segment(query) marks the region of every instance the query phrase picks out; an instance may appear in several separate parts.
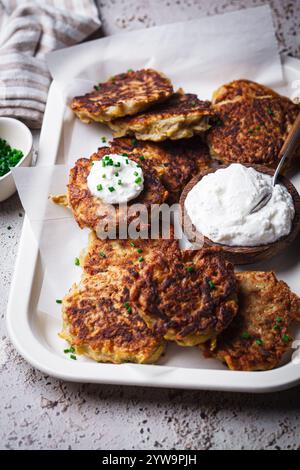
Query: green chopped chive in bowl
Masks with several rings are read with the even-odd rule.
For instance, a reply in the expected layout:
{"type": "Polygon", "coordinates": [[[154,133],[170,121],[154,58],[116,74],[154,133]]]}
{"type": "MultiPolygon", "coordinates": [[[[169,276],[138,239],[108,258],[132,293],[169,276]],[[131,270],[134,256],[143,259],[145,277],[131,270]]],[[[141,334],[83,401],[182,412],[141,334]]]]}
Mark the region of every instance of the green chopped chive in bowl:
{"type": "Polygon", "coordinates": [[[11,147],[6,140],[0,138],[0,177],[4,176],[5,174],[9,173],[11,167],[15,167],[20,161],[24,156],[23,152],[20,150],[11,147]]]}

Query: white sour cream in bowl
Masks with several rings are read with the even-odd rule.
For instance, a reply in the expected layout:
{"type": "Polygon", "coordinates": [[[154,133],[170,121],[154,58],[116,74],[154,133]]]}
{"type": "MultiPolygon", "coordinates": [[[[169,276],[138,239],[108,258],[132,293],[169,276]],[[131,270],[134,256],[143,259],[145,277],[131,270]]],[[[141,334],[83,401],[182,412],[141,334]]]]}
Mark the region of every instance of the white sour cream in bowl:
{"type": "Polygon", "coordinates": [[[293,199],[285,186],[278,184],[273,188],[272,197],[266,206],[254,213],[250,213],[252,208],[259,202],[264,194],[269,191],[272,186],[272,179],[270,175],[258,172],[254,168],[246,167],[240,164],[232,164],[226,168],[218,170],[203,177],[189,192],[185,200],[185,208],[192,223],[200,233],[215,243],[231,246],[250,247],[264,245],[276,242],[281,238],[290,234],[295,214],[293,199]]]}
{"type": "Polygon", "coordinates": [[[104,202],[110,204],[124,204],[138,197],[144,187],[144,180],[142,168],[135,162],[126,156],[115,154],[108,154],[98,161],[94,161],[90,172],[87,179],[87,184],[91,194],[99,198],[104,202]]]}

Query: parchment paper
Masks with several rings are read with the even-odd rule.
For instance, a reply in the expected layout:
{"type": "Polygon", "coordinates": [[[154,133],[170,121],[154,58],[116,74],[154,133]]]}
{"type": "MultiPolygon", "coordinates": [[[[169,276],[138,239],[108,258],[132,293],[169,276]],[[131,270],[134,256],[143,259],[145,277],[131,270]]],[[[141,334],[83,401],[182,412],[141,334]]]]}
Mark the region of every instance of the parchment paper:
{"type": "Polygon", "coordinates": [[[74,221],[69,210],[54,205],[47,200],[49,193],[65,193],[69,166],[79,157],[87,157],[100,146],[106,145],[99,138],[104,135],[109,136],[109,132],[102,126],[95,124],[88,126],[83,124],[75,118],[67,106],[73,96],[90,90],[93,85],[117,73],[133,68],[153,67],[166,73],[173,81],[175,88],[181,86],[188,92],[197,93],[201,99],[209,99],[214,89],[226,82],[240,78],[252,79],[274,88],[280,91],[284,86],[281,66],[269,7],[265,6],[184,23],[179,23],[113,36],[52,53],[48,57],[49,68],[55,81],[61,86],[66,107],[62,138],[58,159],[66,165],[52,167],[18,168],[13,171],[23,205],[31,221],[34,232],[38,238],[42,259],[46,270],[38,308],[46,314],[60,316],[59,306],[55,306],[55,298],[61,298],[68,290],[74,281],[79,279],[81,270],[74,265],[74,259],[86,244],[88,231],[81,231],[74,221]]]}

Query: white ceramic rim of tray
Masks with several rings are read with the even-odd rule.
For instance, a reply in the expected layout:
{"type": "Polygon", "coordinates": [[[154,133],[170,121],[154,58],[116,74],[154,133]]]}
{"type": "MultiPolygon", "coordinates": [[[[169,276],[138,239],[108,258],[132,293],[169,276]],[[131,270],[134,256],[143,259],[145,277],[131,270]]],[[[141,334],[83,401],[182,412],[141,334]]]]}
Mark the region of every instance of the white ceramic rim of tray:
{"type": "MultiPolygon", "coordinates": [[[[228,391],[256,393],[264,393],[287,389],[300,383],[300,364],[296,366],[290,363],[272,371],[262,372],[234,372],[227,370],[213,370],[152,365],[124,364],[120,365],[83,362],[67,361],[56,355],[40,342],[34,334],[30,321],[29,309],[35,280],[37,263],[39,251],[27,217],[25,217],[10,293],[6,318],[8,333],[16,349],[32,366],[47,374],[67,381],[97,383],[192,389],[228,391]]],[[[63,124],[64,106],[58,106],[61,101],[57,84],[53,82],[50,89],[40,140],[39,158],[38,165],[55,163],[63,124]]],[[[287,74],[300,72],[300,61],[292,58],[286,58],[284,62],[284,68],[287,74]]]]}

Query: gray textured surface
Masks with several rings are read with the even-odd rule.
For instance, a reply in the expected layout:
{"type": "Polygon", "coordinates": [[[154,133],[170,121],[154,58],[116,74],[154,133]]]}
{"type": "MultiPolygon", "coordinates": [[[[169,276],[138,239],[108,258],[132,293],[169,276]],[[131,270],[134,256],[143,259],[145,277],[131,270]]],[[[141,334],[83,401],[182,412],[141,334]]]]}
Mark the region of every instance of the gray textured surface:
{"type": "MultiPolygon", "coordinates": [[[[73,384],[61,382],[32,369],[16,352],[8,340],[5,329],[4,318],[9,289],[24,215],[18,197],[14,196],[6,202],[0,204],[0,265],[1,269],[0,286],[0,369],[1,373],[0,394],[1,409],[0,414],[0,448],[7,449],[161,449],[184,448],[203,449],[278,449],[300,449],[300,388],[274,395],[262,396],[200,392],[191,392],[73,384]]],[[[166,17],[170,20],[187,19],[192,17],[235,9],[239,6],[248,6],[263,3],[259,1],[174,1],[168,0],[114,1],[99,1],[106,33],[112,33],[124,28],[130,29],[164,22],[166,17]]],[[[273,7],[281,51],[300,57],[300,37],[294,34],[300,29],[300,1],[278,1],[270,1],[273,7]]]]}

